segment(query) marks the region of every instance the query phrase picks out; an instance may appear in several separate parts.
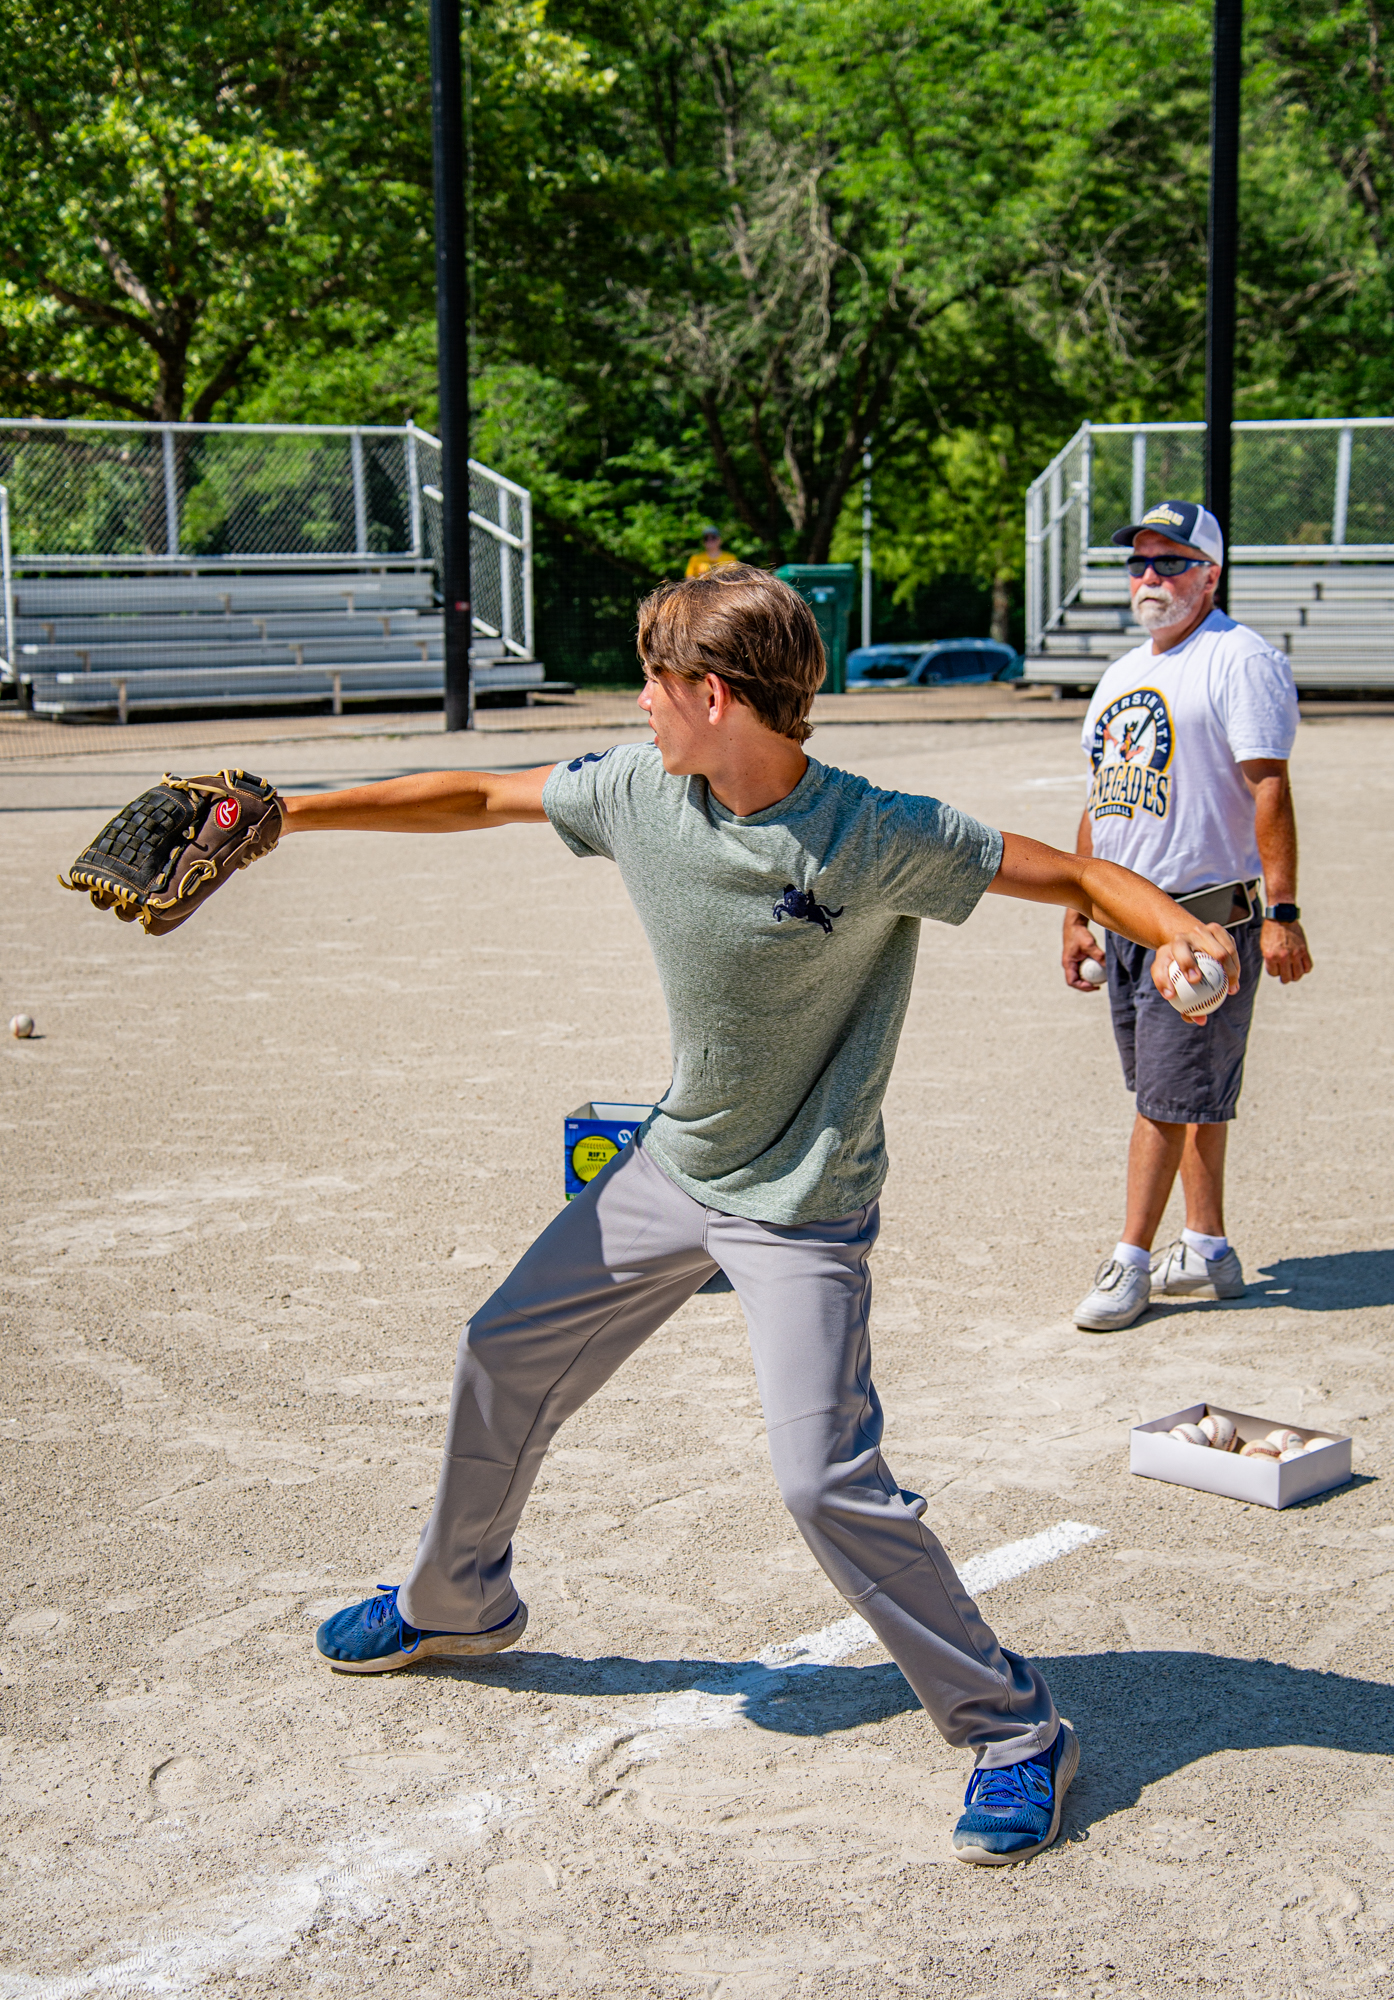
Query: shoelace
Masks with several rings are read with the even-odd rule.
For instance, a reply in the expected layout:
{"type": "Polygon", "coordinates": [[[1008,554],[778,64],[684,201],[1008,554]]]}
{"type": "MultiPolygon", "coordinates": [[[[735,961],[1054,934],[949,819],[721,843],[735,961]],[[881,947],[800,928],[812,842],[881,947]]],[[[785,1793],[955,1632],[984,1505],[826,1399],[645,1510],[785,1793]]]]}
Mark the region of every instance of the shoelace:
{"type": "Polygon", "coordinates": [[[380,1593],[373,1601],[368,1611],[366,1621],[370,1628],[386,1622],[391,1617],[397,1620],[402,1651],[408,1653],[414,1652],[422,1639],[420,1632],[406,1624],[397,1608],[397,1586],[379,1586],[374,1587],[380,1593]],[[414,1634],[411,1645],[405,1643],[408,1632],[414,1634]]]}
{"type": "Polygon", "coordinates": [[[1052,1795],[1052,1781],[1037,1759],[1032,1759],[999,1769],[976,1770],[971,1776],[965,1795],[965,1806],[976,1805],[979,1809],[1010,1811],[1024,1805],[1038,1807],[1050,1806],[1052,1795]]]}

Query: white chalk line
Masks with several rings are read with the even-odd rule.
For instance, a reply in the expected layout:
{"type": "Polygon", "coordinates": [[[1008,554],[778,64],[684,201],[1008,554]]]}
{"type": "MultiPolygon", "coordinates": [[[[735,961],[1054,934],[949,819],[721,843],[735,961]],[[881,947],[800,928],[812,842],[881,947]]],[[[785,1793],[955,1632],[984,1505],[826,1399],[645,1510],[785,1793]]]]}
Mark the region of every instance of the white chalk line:
{"type": "MultiPolygon", "coordinates": [[[[1067,1520],[1032,1537],[1005,1545],[969,1560],[957,1570],[963,1586],[972,1597],[1070,1553],[1105,1534],[1106,1530],[1067,1520]]],[[[755,1659],[767,1667],[801,1664],[830,1665],[876,1641],[870,1626],[857,1615],[840,1620],[820,1631],[762,1649],[755,1659]]]]}
{"type": "MultiPolygon", "coordinates": [[[[317,1923],[374,1916],[382,1907],[381,1889],[421,1873],[436,1858],[429,1834],[438,1829],[452,1847],[539,1809],[538,1794],[524,1789],[467,1793],[435,1809],[411,1809],[418,1845],[401,1845],[389,1830],[376,1829],[351,1843],[326,1846],[319,1858],[278,1877],[211,1892],[202,1916],[162,1929],[133,1952],[90,1972],[51,1979],[0,1972],[0,2000],[88,2000],[88,1996],[150,1994],[168,2000],[195,1993],[207,1980],[235,1966],[244,1977],[281,1960],[317,1923]]],[[[649,1698],[647,1710],[629,1710],[610,1728],[588,1731],[547,1753],[553,1766],[580,1767],[624,1743],[634,1761],[654,1761],[692,1730],[733,1727],[748,1719],[752,1708],[788,1682],[816,1675],[878,1642],[866,1620],[854,1615],[785,1642],[773,1643],[747,1662],[715,1663],[700,1685],[649,1698]]],[[[1069,1554],[1107,1533],[1101,1528],[1068,1521],[969,1560],[957,1571],[966,1590],[974,1597],[1069,1554]]]]}

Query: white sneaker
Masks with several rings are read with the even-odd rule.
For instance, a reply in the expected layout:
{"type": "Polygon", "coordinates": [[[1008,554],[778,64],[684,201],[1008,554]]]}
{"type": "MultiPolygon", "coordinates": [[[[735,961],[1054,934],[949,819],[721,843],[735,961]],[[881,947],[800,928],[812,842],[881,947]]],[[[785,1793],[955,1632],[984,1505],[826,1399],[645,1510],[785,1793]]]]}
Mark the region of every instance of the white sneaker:
{"type": "Polygon", "coordinates": [[[1150,1305],[1152,1286],[1151,1274],[1146,1267],[1122,1264],[1110,1257],[1101,1264],[1096,1274],[1093,1288],[1074,1313],[1075,1324],[1085,1330],[1102,1332],[1122,1329],[1132,1324],[1150,1305]]]}
{"type": "Polygon", "coordinates": [[[1153,1257],[1151,1268],[1152,1291],[1156,1295],[1170,1297],[1189,1296],[1213,1286],[1217,1299],[1232,1299],[1244,1295],[1246,1286],[1239,1257],[1231,1246],[1220,1259],[1209,1260],[1181,1238],[1153,1257]]]}

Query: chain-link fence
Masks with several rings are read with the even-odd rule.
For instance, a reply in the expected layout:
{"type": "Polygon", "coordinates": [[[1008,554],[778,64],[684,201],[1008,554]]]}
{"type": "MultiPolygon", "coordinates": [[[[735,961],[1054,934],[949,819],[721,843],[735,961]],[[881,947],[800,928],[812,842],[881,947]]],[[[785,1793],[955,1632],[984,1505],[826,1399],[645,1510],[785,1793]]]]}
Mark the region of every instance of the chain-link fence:
{"type": "MultiPolygon", "coordinates": [[[[329,699],[428,698],[442,688],[443,639],[435,577],[441,557],[441,442],[418,428],[175,424],[0,419],[0,538],[3,542],[3,687],[40,713],[174,706],[329,699]]],[[[531,505],[528,491],[472,459],[470,463],[473,661],[497,693],[542,680],[533,658],[531,505]]]]}
{"type": "MultiPolygon", "coordinates": [[[[1394,561],[1394,419],[1248,420],[1235,424],[1230,560],[1236,564],[1394,561]]],[[[1164,498],[1201,501],[1204,496],[1204,424],[1084,425],[1028,489],[1026,509],[1027,651],[1034,652],[1080,593],[1091,569],[1115,570],[1125,554],[1107,539],[1115,527],[1139,519],[1150,505],[1164,498]]]]}
{"type": "Polygon", "coordinates": [[[8,488],[0,484],[0,633],[3,637],[3,659],[0,663],[0,678],[12,681],[14,673],[15,637],[13,581],[8,488]]]}

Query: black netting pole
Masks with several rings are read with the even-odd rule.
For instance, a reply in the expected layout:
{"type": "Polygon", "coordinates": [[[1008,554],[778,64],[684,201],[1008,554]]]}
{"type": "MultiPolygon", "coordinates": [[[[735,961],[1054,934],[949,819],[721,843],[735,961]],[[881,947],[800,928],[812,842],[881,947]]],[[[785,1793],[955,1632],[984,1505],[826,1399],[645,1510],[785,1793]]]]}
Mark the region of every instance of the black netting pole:
{"type": "Polygon", "coordinates": [[[469,430],[469,314],[461,87],[461,24],[459,0],[431,0],[430,16],[437,297],[439,424],[442,447],[442,553],[440,582],[444,604],[445,727],[448,732],[473,727],[473,711],[469,654],[471,631],[469,430]]]}
{"type": "MultiPolygon", "coordinates": [[[[1225,534],[1227,555],[1232,522],[1232,441],[1237,262],[1242,0],[1214,0],[1212,60],[1211,167],[1209,206],[1206,369],[1205,500],[1225,534]]],[[[1227,562],[1217,593],[1217,604],[1227,610],[1229,571],[1227,562]]]]}

